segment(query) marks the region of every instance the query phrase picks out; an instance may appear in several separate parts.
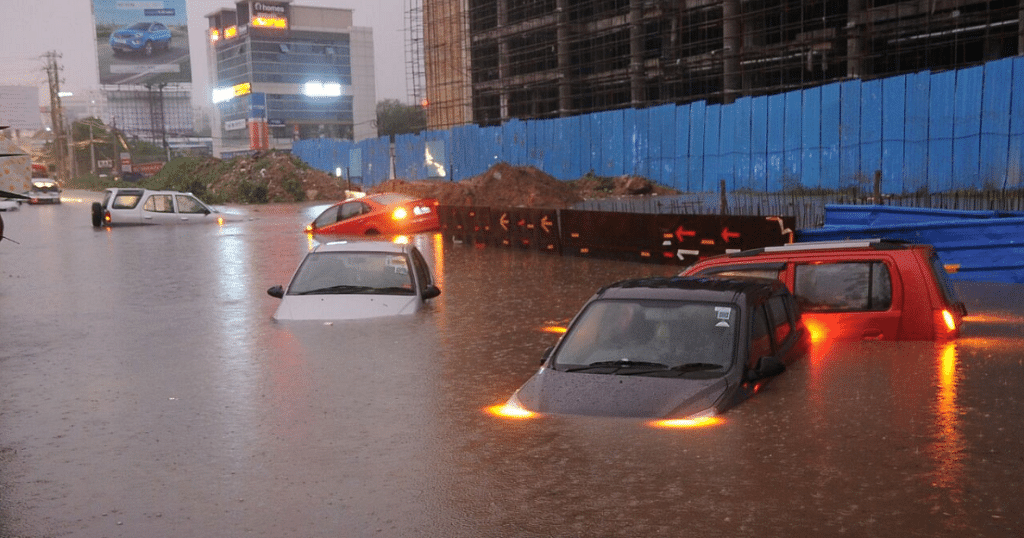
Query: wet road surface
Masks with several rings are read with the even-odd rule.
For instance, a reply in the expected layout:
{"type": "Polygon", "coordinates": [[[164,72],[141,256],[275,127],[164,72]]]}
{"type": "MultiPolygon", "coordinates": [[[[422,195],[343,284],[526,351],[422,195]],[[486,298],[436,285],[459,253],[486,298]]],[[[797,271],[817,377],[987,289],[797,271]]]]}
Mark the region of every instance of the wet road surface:
{"type": "Polygon", "coordinates": [[[675,268],[450,244],[437,237],[418,237],[443,292],[430,308],[412,317],[383,321],[278,323],[270,319],[278,301],[265,293],[270,285],[285,284],[310,243],[300,230],[319,208],[311,204],[237,208],[250,217],[241,224],[93,229],[88,208],[96,193],[70,192],[61,206],[29,207],[3,214],[8,240],[0,241],[0,537],[122,537],[165,536],[355,537],[920,536],[1022,536],[1024,517],[1019,507],[1024,479],[1024,309],[1020,285],[964,284],[959,289],[970,310],[964,337],[954,344],[900,343],[816,344],[812,354],[724,417],[723,423],[700,429],[659,429],[637,420],[567,417],[509,420],[488,414],[534,372],[544,349],[558,337],[543,328],[566,323],[597,287],[623,277],[675,273],[675,268]]]}

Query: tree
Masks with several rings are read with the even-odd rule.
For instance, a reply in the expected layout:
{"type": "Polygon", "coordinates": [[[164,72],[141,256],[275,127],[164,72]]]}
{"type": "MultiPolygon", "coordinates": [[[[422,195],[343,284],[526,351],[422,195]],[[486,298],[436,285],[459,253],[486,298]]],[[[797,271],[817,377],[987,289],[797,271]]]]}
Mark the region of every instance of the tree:
{"type": "Polygon", "coordinates": [[[395,99],[386,99],[377,103],[376,110],[378,136],[388,136],[393,140],[395,135],[402,134],[418,133],[426,129],[426,112],[422,107],[415,105],[406,105],[395,99]]]}

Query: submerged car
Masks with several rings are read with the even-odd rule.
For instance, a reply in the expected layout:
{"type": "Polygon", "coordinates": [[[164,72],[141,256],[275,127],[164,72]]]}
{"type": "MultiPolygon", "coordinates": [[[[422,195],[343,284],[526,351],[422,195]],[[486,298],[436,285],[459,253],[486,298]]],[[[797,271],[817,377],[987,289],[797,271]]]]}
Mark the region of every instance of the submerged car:
{"type": "Polygon", "coordinates": [[[566,414],[660,419],[691,419],[719,415],[749,397],[761,386],[807,352],[809,340],[794,298],[782,283],[765,279],[720,279],[676,277],[656,277],[621,281],[602,288],[584,305],[556,346],[547,351],[541,367],[506,403],[506,407],[544,414],[566,414]]]}
{"type": "Polygon", "coordinates": [[[148,57],[157,49],[168,50],[171,45],[171,31],[161,22],[137,22],[127,27],[116,30],[110,35],[109,44],[115,54],[128,53],[141,53],[148,57]]]}
{"type": "Polygon", "coordinates": [[[204,203],[191,193],[174,191],[161,191],[136,188],[109,188],[105,190],[103,202],[93,202],[91,209],[92,224],[96,227],[130,225],[183,224],[218,223],[241,220],[242,216],[228,213],[204,203]]]}
{"type": "Polygon", "coordinates": [[[683,275],[722,276],[752,276],[776,279],[786,284],[797,298],[805,322],[816,338],[837,341],[875,340],[898,341],[948,341],[959,337],[966,307],[958,298],[932,245],[875,239],[840,241],[803,242],[743,251],[706,258],[687,268],[683,275]]]}
{"type": "Polygon", "coordinates": [[[55,181],[49,180],[37,180],[32,181],[32,188],[23,194],[28,197],[28,203],[32,205],[45,204],[61,204],[61,189],[55,181]]]}
{"type": "Polygon", "coordinates": [[[267,290],[268,295],[282,299],[273,317],[277,320],[341,320],[412,314],[418,311],[430,300],[440,295],[440,290],[433,282],[429,266],[419,249],[411,245],[402,245],[389,242],[342,242],[320,244],[308,252],[296,271],[287,288],[275,286],[267,290]]]}
{"type": "Polygon", "coordinates": [[[308,233],[320,235],[401,235],[435,231],[441,229],[437,210],[438,200],[430,198],[418,199],[414,197],[397,193],[381,193],[358,198],[351,198],[333,205],[326,209],[311,223],[305,228],[308,233]]]}

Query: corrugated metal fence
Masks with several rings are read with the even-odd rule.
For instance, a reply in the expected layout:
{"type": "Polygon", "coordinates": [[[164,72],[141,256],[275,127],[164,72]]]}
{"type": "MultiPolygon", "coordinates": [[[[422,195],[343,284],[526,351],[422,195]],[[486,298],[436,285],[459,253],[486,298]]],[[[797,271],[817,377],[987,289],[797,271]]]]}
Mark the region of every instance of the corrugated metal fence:
{"type": "MultiPolygon", "coordinates": [[[[396,137],[394,152],[395,177],[413,180],[442,177],[456,182],[481,173],[498,162],[534,166],[562,180],[574,180],[590,172],[600,176],[639,175],[687,193],[717,192],[723,180],[727,191],[776,193],[804,189],[835,191],[847,189],[870,190],[875,171],[882,171],[882,193],[946,192],[961,189],[1015,189],[1021,186],[1024,145],[1024,58],[1017,56],[962,70],[918,73],[868,81],[854,80],[775,95],[743,98],[730,105],[709,105],[704,102],[610,111],[575,117],[525,121],[513,120],[496,127],[468,126],[396,137]]],[[[318,169],[341,172],[369,187],[390,178],[391,148],[386,137],[357,142],[323,139],[296,141],[293,152],[318,169]]]]}

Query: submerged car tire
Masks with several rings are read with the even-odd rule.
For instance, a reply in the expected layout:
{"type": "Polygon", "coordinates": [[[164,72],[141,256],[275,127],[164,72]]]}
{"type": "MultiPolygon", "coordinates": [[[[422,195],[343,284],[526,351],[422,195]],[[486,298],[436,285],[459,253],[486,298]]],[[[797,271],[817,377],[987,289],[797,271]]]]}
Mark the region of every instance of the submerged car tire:
{"type": "Polygon", "coordinates": [[[92,215],[92,223],[94,227],[101,227],[103,220],[103,209],[102,205],[98,202],[94,202],[91,207],[92,215]]]}

